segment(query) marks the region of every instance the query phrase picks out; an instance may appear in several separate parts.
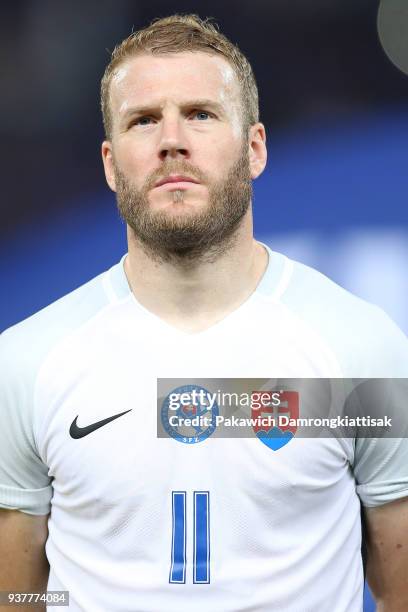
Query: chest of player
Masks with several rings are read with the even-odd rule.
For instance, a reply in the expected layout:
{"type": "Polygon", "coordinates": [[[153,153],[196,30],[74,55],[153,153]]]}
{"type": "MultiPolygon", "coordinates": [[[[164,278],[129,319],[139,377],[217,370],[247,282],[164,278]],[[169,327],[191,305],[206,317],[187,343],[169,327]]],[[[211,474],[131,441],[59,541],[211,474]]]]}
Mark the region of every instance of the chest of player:
{"type": "Polygon", "coordinates": [[[262,551],[265,545],[264,530],[287,525],[284,547],[291,546],[293,521],[306,527],[313,520],[316,507],[322,513],[340,512],[355,493],[346,453],[336,440],[316,440],[294,439],[277,451],[255,438],[216,439],[211,436],[197,443],[186,444],[175,438],[158,438],[157,377],[164,376],[182,380],[186,377],[221,376],[228,377],[313,376],[319,373],[318,363],[311,358],[308,343],[300,342],[297,334],[280,337],[276,326],[269,330],[262,342],[256,334],[257,325],[241,335],[221,332],[193,338],[170,333],[159,336],[148,327],[137,326],[137,334],[126,320],[118,332],[117,325],[112,331],[88,330],[70,339],[49,357],[37,379],[35,405],[35,428],[39,452],[53,479],[53,520],[64,524],[81,518],[81,534],[86,520],[89,530],[102,539],[105,532],[121,531],[131,520],[133,536],[161,547],[161,539],[171,537],[174,516],[173,498],[180,491],[186,506],[185,520],[193,521],[196,492],[206,493],[214,528],[223,535],[224,550],[235,551],[237,531],[241,534],[241,550],[248,550],[246,528],[250,519],[257,547],[262,551]]]}
{"type": "Polygon", "coordinates": [[[162,414],[157,405],[157,379],[146,371],[140,379],[140,371],[133,376],[122,367],[113,380],[107,368],[89,368],[64,387],[48,385],[41,400],[47,404],[37,435],[40,452],[54,480],[54,503],[69,504],[81,499],[81,511],[98,514],[109,506],[119,505],[132,511],[138,508],[160,507],[164,500],[171,499],[172,491],[211,491],[216,504],[230,508],[233,499],[241,513],[256,511],[260,513],[257,518],[271,522],[287,520],[292,513],[312,513],[322,494],[327,505],[339,492],[339,488],[353,486],[346,451],[336,440],[294,438],[280,448],[269,446],[257,438],[254,431],[252,437],[217,438],[211,435],[186,438],[177,435],[158,438],[158,430],[162,429],[162,414]]]}

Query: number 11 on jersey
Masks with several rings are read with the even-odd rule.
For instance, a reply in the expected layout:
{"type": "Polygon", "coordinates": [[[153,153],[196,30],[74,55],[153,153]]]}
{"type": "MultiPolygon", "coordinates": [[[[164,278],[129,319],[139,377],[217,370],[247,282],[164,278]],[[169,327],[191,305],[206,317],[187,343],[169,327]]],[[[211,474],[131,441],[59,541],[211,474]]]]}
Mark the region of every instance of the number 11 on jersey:
{"type": "MultiPolygon", "coordinates": [[[[193,582],[199,584],[208,584],[210,580],[210,516],[209,491],[193,491],[193,582]]],[[[186,582],[186,569],[187,557],[186,553],[188,532],[187,509],[187,491],[172,491],[172,541],[171,552],[170,583],[182,584],[186,582]]]]}

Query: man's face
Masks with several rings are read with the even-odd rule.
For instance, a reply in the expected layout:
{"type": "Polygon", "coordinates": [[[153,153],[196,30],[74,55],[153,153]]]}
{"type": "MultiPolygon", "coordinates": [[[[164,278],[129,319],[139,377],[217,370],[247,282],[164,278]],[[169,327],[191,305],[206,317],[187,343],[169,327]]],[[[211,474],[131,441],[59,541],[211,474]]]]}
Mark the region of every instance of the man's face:
{"type": "Polygon", "coordinates": [[[193,257],[208,251],[224,247],[248,209],[251,196],[251,176],[248,153],[248,135],[243,133],[240,90],[234,71],[222,57],[209,55],[199,52],[157,56],[147,55],[137,56],[121,65],[111,81],[112,142],[103,144],[103,155],[108,182],[117,193],[118,206],[121,214],[136,235],[151,252],[163,257],[173,254],[193,257]]]}

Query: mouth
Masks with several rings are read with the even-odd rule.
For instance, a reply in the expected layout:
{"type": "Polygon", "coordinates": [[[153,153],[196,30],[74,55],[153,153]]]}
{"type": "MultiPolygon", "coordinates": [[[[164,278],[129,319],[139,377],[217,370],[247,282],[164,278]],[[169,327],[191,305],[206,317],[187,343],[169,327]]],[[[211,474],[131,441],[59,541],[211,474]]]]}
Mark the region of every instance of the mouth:
{"type": "Polygon", "coordinates": [[[194,184],[198,184],[198,181],[190,177],[183,175],[170,175],[158,181],[153,187],[156,188],[166,186],[170,188],[177,189],[188,188],[189,185],[194,184]]]}

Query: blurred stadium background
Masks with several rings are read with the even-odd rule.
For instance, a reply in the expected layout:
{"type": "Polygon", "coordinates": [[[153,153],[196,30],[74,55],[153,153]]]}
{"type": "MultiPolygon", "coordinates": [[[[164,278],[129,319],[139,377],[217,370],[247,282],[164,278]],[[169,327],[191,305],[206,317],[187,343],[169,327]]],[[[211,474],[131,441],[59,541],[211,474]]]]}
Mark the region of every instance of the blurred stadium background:
{"type": "MultiPolygon", "coordinates": [[[[267,171],[255,184],[254,210],[256,235],[272,247],[321,270],[349,290],[383,307],[407,333],[408,329],[408,209],[406,205],[408,156],[408,77],[394,65],[393,54],[407,51],[397,35],[408,35],[402,1],[387,0],[387,12],[383,2],[380,29],[382,45],[378,33],[379,0],[291,0],[190,1],[140,0],[84,0],[80,3],[21,0],[0,5],[2,94],[0,100],[1,163],[3,171],[1,208],[0,271],[5,291],[0,304],[0,330],[17,322],[115,263],[126,249],[124,228],[116,213],[114,197],[105,186],[99,149],[103,134],[99,108],[99,80],[114,44],[155,17],[189,11],[215,18],[224,33],[241,47],[252,63],[260,87],[261,117],[268,130],[269,160],[267,171]]],[[[364,612],[371,612],[375,609],[367,590],[364,612]]]]}

